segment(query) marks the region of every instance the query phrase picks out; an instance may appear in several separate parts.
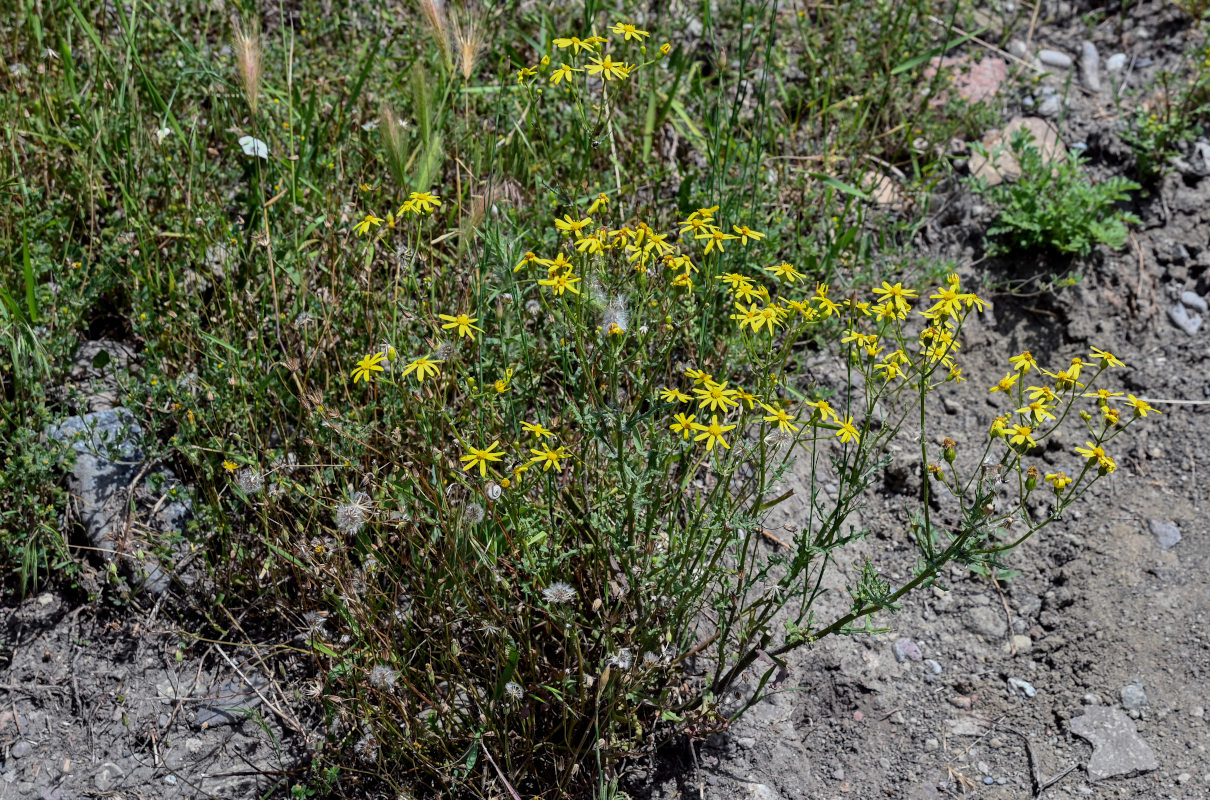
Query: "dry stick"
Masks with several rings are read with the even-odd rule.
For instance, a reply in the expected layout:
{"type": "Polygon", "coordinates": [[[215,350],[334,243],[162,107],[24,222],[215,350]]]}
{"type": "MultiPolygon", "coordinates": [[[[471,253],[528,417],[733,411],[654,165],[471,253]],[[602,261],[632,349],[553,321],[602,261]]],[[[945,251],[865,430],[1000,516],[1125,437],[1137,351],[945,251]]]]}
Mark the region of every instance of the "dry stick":
{"type": "Polygon", "coordinates": [[[994,574],[990,574],[991,580],[997,591],[1001,599],[1008,626],[1008,633],[1010,648],[1010,655],[1015,657],[1017,654],[1017,647],[1012,635],[1012,620],[1011,613],[1007,605],[1005,595],[994,574]]]}
{"type": "Polygon", "coordinates": [[[305,739],[306,733],[298,722],[281,710],[277,705],[270,701],[225,652],[219,645],[215,644],[214,648],[233,670],[242,678],[244,682],[266,705],[270,709],[281,718],[284,723],[305,739]]]}
{"type": "Polygon", "coordinates": [[[495,770],[498,776],[514,800],[523,800],[509,782],[485,745],[481,740],[480,745],[483,749],[484,754],[495,770]]]}
{"type": "Polygon", "coordinates": [[[1029,51],[1032,41],[1040,11],[1042,0],[1035,0],[1034,7],[1026,37],[1026,52],[1029,51]]]}

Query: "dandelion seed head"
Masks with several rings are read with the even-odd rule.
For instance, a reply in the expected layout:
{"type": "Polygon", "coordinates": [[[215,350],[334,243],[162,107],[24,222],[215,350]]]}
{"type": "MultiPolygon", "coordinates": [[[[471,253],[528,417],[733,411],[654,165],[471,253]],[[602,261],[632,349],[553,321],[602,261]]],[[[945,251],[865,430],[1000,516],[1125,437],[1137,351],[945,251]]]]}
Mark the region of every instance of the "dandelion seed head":
{"type": "Polygon", "coordinates": [[[543,596],[546,601],[553,604],[569,603],[577,597],[576,590],[570,584],[563,582],[557,582],[543,590],[543,596]]]}
{"type": "Polygon", "coordinates": [[[525,305],[525,311],[532,317],[537,317],[541,311],[541,305],[537,299],[529,299],[525,305]]]}
{"type": "Polygon", "coordinates": [[[251,496],[259,493],[264,488],[264,476],[257,470],[249,467],[241,470],[237,476],[237,482],[240,488],[246,495],[251,496]]]}
{"type": "Polygon", "coordinates": [[[354,751],[358,758],[366,763],[373,763],[377,761],[378,757],[378,744],[376,739],[371,735],[367,734],[360,739],[354,746],[354,751]]]}
{"type": "Polygon", "coordinates": [[[630,648],[622,648],[608,658],[607,662],[609,666],[614,667],[620,670],[629,670],[633,663],[633,656],[630,648]]]}
{"type": "Polygon", "coordinates": [[[337,527],[343,534],[350,535],[357,533],[364,525],[373,510],[372,502],[368,494],[359,491],[354,494],[350,501],[337,507],[335,514],[335,519],[337,527]]]}
{"type": "Polygon", "coordinates": [[[504,689],[506,695],[514,701],[518,701],[522,699],[524,695],[524,690],[518,683],[510,681],[505,684],[504,689]]]}
{"type": "Polygon", "coordinates": [[[370,684],[376,688],[390,690],[394,688],[397,680],[397,672],[393,669],[383,664],[378,664],[370,671],[369,678],[370,684]]]}
{"type": "Polygon", "coordinates": [[[453,342],[444,340],[439,342],[435,349],[434,359],[440,361],[450,361],[456,354],[456,347],[453,342]]]}
{"type": "Polygon", "coordinates": [[[483,521],[485,517],[485,512],[483,506],[478,503],[468,503],[463,510],[463,517],[468,524],[475,525],[483,521]]]}

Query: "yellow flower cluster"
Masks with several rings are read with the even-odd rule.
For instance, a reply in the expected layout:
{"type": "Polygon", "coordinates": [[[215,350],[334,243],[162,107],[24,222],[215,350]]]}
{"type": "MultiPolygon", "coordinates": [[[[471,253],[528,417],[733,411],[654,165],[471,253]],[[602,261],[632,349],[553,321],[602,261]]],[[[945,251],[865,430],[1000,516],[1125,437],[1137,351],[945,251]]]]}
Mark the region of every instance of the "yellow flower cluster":
{"type": "MultiPolygon", "coordinates": [[[[559,65],[551,70],[547,80],[553,85],[572,85],[576,74],[583,73],[601,78],[605,81],[625,80],[637,68],[644,65],[615,60],[613,54],[602,51],[601,46],[608,44],[610,39],[595,33],[584,38],[569,36],[556,38],[551,42],[553,54],[560,58],[559,65]],[[573,61],[582,54],[587,54],[582,67],[576,67],[561,60],[569,56],[573,61]]],[[[619,22],[610,27],[610,32],[620,37],[623,43],[633,41],[641,43],[651,35],[631,23],[619,22]]],[[[553,63],[550,55],[545,55],[533,66],[521,67],[516,73],[517,83],[522,84],[533,81],[553,63]]],[[[661,57],[671,53],[671,45],[665,44],[659,50],[661,57]]]]}
{"type": "Polygon", "coordinates": [[[388,212],[387,218],[380,218],[369,212],[352,229],[360,236],[365,236],[373,229],[385,222],[393,229],[397,219],[401,219],[406,215],[423,216],[431,213],[438,207],[442,205],[440,198],[432,192],[411,192],[408,197],[394,214],[388,212]]]}

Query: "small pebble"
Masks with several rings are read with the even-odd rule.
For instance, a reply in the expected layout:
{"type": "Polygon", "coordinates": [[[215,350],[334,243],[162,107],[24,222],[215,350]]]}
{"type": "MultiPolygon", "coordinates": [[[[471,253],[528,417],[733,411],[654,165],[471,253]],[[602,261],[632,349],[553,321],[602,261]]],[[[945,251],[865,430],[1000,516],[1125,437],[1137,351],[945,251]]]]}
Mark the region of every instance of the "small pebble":
{"type": "Polygon", "coordinates": [[[1018,39],[1014,39],[1009,42],[1007,48],[1008,52],[1013,56],[1019,59],[1024,59],[1028,51],[1024,42],[1018,39]]]}
{"type": "Polygon", "coordinates": [[[843,767],[839,767],[833,771],[832,776],[834,779],[839,781],[844,780],[845,774],[843,767]]]}
{"type": "Polygon", "coordinates": [[[1162,549],[1167,550],[1172,548],[1181,541],[1182,535],[1179,528],[1174,522],[1170,521],[1155,519],[1149,519],[1149,525],[1150,531],[1155,538],[1157,545],[1162,549]]]}
{"type": "Polygon", "coordinates": [[[1148,700],[1142,687],[1137,683],[1132,683],[1123,687],[1119,691],[1119,695],[1123,708],[1130,710],[1136,710],[1148,705],[1148,700]]]}
{"type": "Polygon", "coordinates": [[[1056,50],[1048,49],[1041,49],[1038,54],[1038,58],[1044,65],[1060,69],[1068,69],[1072,67],[1073,61],[1071,57],[1066,54],[1056,50]]]}
{"type": "Polygon", "coordinates": [[[176,785],[177,781],[176,776],[172,775],[167,775],[164,779],[165,783],[171,785],[176,785]]]}
{"type": "Polygon", "coordinates": [[[1058,95],[1050,95],[1042,100],[1038,107],[1038,114],[1043,117],[1054,117],[1059,115],[1062,107],[1061,100],[1058,95]]]}
{"type": "Polygon", "coordinates": [[[936,751],[939,747],[939,741],[934,738],[927,738],[923,744],[924,750],[929,751],[936,751]]]}
{"type": "Polygon", "coordinates": [[[935,660],[931,659],[923,660],[923,666],[930,672],[935,675],[942,673],[942,666],[935,660]]]}
{"type": "Polygon", "coordinates": [[[1192,291],[1185,291],[1181,293],[1179,300],[1187,307],[1203,313],[1210,311],[1210,307],[1204,298],[1192,291]]]}
{"type": "Polygon", "coordinates": [[[898,662],[902,663],[906,660],[918,661],[922,661],[922,653],[919,647],[912,639],[905,637],[901,637],[895,641],[892,647],[894,655],[898,662]]]}
{"type": "Polygon", "coordinates": [[[1168,307],[1167,312],[1169,319],[1178,327],[1191,336],[1196,334],[1200,328],[1202,323],[1202,317],[1196,313],[1191,314],[1187,311],[1185,306],[1180,303],[1176,303],[1168,307]]]}
{"type": "Polygon", "coordinates": [[[1082,696],[1082,703],[1085,705],[1098,705],[1100,701],[1096,695],[1089,693],[1082,696]]]}
{"type": "Polygon", "coordinates": [[[1031,698],[1036,696],[1037,690],[1028,682],[1018,678],[1010,677],[1008,681],[1011,693],[1017,693],[1013,690],[1019,690],[1027,696],[1031,698]]]}
{"type": "Polygon", "coordinates": [[[1125,68],[1128,59],[1125,53],[1116,53],[1108,58],[1105,63],[1106,70],[1111,73],[1116,73],[1125,68]]]}
{"type": "Polygon", "coordinates": [[[32,752],[33,747],[31,743],[23,740],[13,745],[10,751],[11,755],[15,758],[22,758],[28,755],[32,752]]]}
{"type": "Polygon", "coordinates": [[[1090,92],[1101,92],[1100,67],[1100,60],[1098,52],[1094,44],[1089,41],[1084,41],[1081,46],[1080,66],[1084,85],[1090,92]]]}

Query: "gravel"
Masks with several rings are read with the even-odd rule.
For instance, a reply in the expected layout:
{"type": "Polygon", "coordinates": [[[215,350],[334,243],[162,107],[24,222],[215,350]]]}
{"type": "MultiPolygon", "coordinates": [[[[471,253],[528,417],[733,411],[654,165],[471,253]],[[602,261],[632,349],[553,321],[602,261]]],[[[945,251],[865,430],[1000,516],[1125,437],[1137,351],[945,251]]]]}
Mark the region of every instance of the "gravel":
{"type": "Polygon", "coordinates": [[[1049,49],[1041,49],[1038,54],[1038,58],[1044,65],[1059,69],[1070,69],[1073,65],[1073,59],[1068,55],[1060,51],[1049,49]]]}

